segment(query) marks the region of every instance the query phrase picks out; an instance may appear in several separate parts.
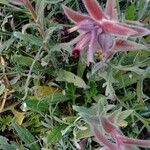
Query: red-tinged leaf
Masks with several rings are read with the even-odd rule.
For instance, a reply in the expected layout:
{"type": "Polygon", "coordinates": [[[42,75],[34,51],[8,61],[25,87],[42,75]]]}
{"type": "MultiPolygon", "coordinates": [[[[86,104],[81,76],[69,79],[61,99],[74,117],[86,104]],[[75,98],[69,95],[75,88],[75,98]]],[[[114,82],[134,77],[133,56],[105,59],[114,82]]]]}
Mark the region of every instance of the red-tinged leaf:
{"type": "Polygon", "coordinates": [[[100,145],[104,146],[106,148],[107,146],[107,148],[112,150],[116,150],[118,148],[114,145],[116,144],[111,143],[107,138],[107,137],[102,134],[102,132],[101,132],[95,127],[94,126],[93,130],[95,138],[96,138],[100,145]]]}
{"type": "Polygon", "coordinates": [[[133,25],[124,24],[123,26],[130,28],[137,32],[136,34],[132,35],[132,37],[140,37],[148,35],[150,35],[150,30],[146,28],[141,26],[133,25]]]}
{"type": "Polygon", "coordinates": [[[129,36],[137,34],[137,33],[138,32],[133,29],[125,26],[120,23],[119,23],[112,21],[106,20],[102,22],[101,23],[102,26],[105,31],[113,34],[119,36],[127,36],[125,37],[129,36]]]}
{"type": "Polygon", "coordinates": [[[123,136],[119,135],[120,140],[122,140],[122,142],[126,145],[134,145],[140,147],[150,148],[150,140],[143,140],[133,139],[123,136]]]}
{"type": "Polygon", "coordinates": [[[110,133],[114,130],[118,130],[116,126],[112,123],[110,122],[112,121],[110,121],[104,117],[102,117],[102,122],[103,128],[104,128],[106,132],[110,133]]]}
{"type": "Polygon", "coordinates": [[[114,20],[118,20],[118,15],[117,11],[116,0],[107,0],[106,7],[106,11],[105,9],[106,14],[110,17],[110,19],[114,20]]]}
{"type": "Polygon", "coordinates": [[[146,51],[147,47],[141,44],[139,44],[135,42],[126,40],[118,39],[117,38],[116,43],[114,47],[114,51],[129,51],[140,50],[145,49],[146,51]]]}
{"type": "Polygon", "coordinates": [[[83,15],[79,13],[74,11],[67,7],[63,5],[64,6],[62,6],[65,13],[69,20],[70,20],[75,23],[76,23],[80,22],[84,20],[91,19],[89,16],[83,15]]]}
{"type": "Polygon", "coordinates": [[[83,0],[83,2],[89,14],[96,20],[100,20],[105,17],[104,13],[101,7],[96,0],[83,0]]]}

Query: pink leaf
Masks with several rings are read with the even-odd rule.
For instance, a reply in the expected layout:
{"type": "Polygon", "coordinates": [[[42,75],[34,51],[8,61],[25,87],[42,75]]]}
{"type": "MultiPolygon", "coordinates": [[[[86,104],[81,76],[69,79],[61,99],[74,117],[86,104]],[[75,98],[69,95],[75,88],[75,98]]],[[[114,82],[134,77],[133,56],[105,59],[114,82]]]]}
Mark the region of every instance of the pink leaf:
{"type": "Polygon", "coordinates": [[[102,117],[102,123],[103,127],[107,133],[110,133],[114,131],[114,130],[118,130],[116,126],[112,123],[110,123],[112,122],[107,119],[108,118],[102,117]]]}
{"type": "Polygon", "coordinates": [[[147,49],[147,47],[141,44],[139,44],[135,42],[126,40],[118,39],[117,38],[116,43],[114,47],[114,51],[129,51],[138,50],[147,49]]]}
{"type": "Polygon", "coordinates": [[[135,34],[131,36],[133,37],[140,37],[145,36],[150,34],[150,30],[146,28],[141,26],[133,25],[124,24],[123,26],[128,27],[132,29],[138,33],[135,34]]]}
{"type": "Polygon", "coordinates": [[[117,146],[116,148],[115,144],[112,143],[106,138],[107,137],[102,134],[104,133],[101,133],[94,125],[93,129],[94,135],[97,140],[98,140],[99,144],[101,144],[103,146],[108,148],[109,149],[113,150],[117,150],[117,146]]]}
{"type": "Polygon", "coordinates": [[[87,10],[92,17],[96,20],[100,20],[105,16],[101,7],[96,0],[83,0],[83,2],[87,10]]]}
{"type": "Polygon", "coordinates": [[[87,19],[91,19],[89,16],[83,15],[79,13],[74,11],[67,7],[63,5],[64,6],[62,6],[65,13],[69,20],[70,19],[72,22],[77,23],[78,23],[86,19],[87,21],[87,19]]]}
{"type": "Polygon", "coordinates": [[[137,30],[136,32],[134,29],[124,26],[120,23],[115,22],[113,21],[105,20],[101,22],[100,23],[105,31],[113,34],[119,36],[129,36],[137,34],[137,30]]]}
{"type": "Polygon", "coordinates": [[[105,9],[106,14],[110,17],[110,19],[114,20],[118,20],[118,15],[117,11],[116,0],[107,0],[106,7],[106,11],[105,9]]]}
{"type": "Polygon", "coordinates": [[[150,140],[143,140],[133,139],[123,136],[119,136],[120,140],[121,139],[124,144],[129,145],[135,145],[140,147],[144,147],[148,148],[149,147],[150,149],[150,140]]]}

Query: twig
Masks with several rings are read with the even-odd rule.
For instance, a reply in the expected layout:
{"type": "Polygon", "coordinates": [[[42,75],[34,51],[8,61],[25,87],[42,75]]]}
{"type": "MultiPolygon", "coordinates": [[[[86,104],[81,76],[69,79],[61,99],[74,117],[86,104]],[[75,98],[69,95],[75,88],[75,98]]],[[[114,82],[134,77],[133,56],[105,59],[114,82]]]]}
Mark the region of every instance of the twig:
{"type": "Polygon", "coordinates": [[[27,0],[25,4],[26,8],[27,7],[31,14],[33,19],[34,19],[35,23],[37,20],[37,15],[33,7],[32,6],[30,1],[28,0],[27,0]]]}
{"type": "Polygon", "coordinates": [[[40,53],[42,49],[42,47],[41,47],[36,55],[34,60],[31,65],[28,75],[25,85],[25,93],[23,98],[21,99],[24,100],[25,100],[27,96],[28,92],[29,80],[30,82],[31,75],[34,65],[39,58],[40,53]]]}
{"type": "Polygon", "coordinates": [[[6,102],[8,91],[7,89],[4,93],[3,99],[2,102],[0,109],[0,114],[2,112],[6,102]]]}
{"type": "MultiPolygon", "coordinates": [[[[30,12],[33,19],[36,24],[37,22],[37,14],[32,5],[30,1],[28,0],[27,0],[25,4],[25,6],[30,12]]],[[[42,28],[38,28],[40,34],[43,39],[45,35],[45,34],[42,28]]]]}
{"type": "Polygon", "coordinates": [[[16,106],[21,103],[19,102],[21,101],[17,102],[12,105],[5,108],[3,108],[3,109],[0,113],[1,113],[5,112],[9,110],[13,110],[15,106],[16,106]]]}

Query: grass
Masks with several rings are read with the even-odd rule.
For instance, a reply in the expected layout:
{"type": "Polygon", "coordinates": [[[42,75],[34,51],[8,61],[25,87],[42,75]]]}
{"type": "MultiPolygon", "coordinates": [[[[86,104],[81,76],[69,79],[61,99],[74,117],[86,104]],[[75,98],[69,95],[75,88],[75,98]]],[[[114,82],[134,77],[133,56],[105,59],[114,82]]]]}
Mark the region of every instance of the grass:
{"type": "MultiPolygon", "coordinates": [[[[53,150],[75,150],[81,148],[89,150],[95,150],[101,147],[95,140],[90,125],[93,114],[100,114],[103,112],[110,114],[117,113],[118,115],[117,123],[125,135],[131,138],[150,139],[150,102],[150,51],[137,51],[126,53],[117,53],[109,63],[102,67],[98,64],[93,64],[87,67],[84,55],[76,59],[71,57],[72,47],[61,44],[67,42],[74,38],[77,34],[67,35],[63,35],[64,27],[71,27],[70,23],[65,16],[61,7],[61,3],[79,11],[79,5],[84,10],[80,2],[76,0],[33,0],[32,5],[35,10],[35,14],[28,11],[26,7],[22,6],[12,5],[6,0],[1,0],[0,3],[0,93],[0,149],[9,150],[13,150],[17,149],[22,150],[28,149],[33,150],[44,150],[48,149],[53,150]],[[107,107],[111,108],[107,112],[107,107]]],[[[119,1],[121,9],[121,14],[125,19],[134,20],[142,20],[148,28],[150,27],[149,20],[149,5],[145,1],[141,0],[130,3],[124,0],[119,1]]],[[[140,39],[144,44],[150,44],[149,36],[140,39]]]]}

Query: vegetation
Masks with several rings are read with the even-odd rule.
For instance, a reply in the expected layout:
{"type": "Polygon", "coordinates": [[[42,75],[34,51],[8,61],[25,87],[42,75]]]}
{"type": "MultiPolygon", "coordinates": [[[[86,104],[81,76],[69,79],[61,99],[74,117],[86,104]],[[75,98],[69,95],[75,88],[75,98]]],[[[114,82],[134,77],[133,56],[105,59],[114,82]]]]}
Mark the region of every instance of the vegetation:
{"type": "MultiPolygon", "coordinates": [[[[150,148],[150,68],[150,37],[149,33],[150,25],[150,6],[148,0],[117,0],[117,8],[119,16],[119,21],[130,25],[138,26],[142,30],[138,30],[140,36],[135,38],[132,33],[128,38],[126,50],[121,51],[119,50],[107,55],[106,51],[96,52],[92,49],[92,54],[94,61],[86,55],[86,47],[81,47],[85,49],[82,53],[75,44],[79,42],[71,42],[80,34],[76,31],[72,32],[73,23],[68,20],[65,6],[77,12],[81,12],[87,15],[87,10],[84,4],[81,0],[0,0],[0,99],[0,149],[5,150],[75,150],[98,150],[96,149],[107,150],[113,149],[120,150],[136,150],[140,149],[147,150],[150,148]],[[128,50],[132,45],[132,51],[128,50]],[[141,35],[144,29],[144,35],[141,35]]],[[[101,44],[105,47],[111,38],[101,39],[101,44]]],[[[97,1],[104,9],[106,5],[106,0],[97,1]]],[[[122,31],[121,40],[127,38],[122,31]]]]}

